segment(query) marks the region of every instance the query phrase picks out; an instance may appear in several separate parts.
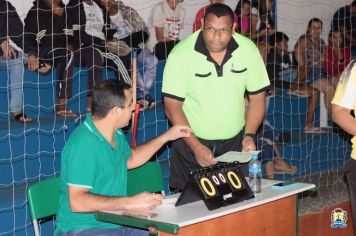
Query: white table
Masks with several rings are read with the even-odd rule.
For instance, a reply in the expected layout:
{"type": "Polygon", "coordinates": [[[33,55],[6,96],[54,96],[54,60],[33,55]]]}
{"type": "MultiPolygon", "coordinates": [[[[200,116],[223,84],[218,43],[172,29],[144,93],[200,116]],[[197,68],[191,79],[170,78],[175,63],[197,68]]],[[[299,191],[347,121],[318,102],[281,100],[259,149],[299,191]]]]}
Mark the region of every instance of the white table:
{"type": "MultiPolygon", "coordinates": [[[[151,226],[155,227],[160,231],[160,235],[169,235],[173,234],[184,235],[197,235],[201,236],[206,235],[296,235],[297,231],[297,219],[298,215],[297,194],[315,188],[315,184],[300,183],[296,186],[279,189],[275,189],[271,186],[281,181],[265,180],[262,180],[262,192],[255,195],[255,199],[251,199],[211,211],[209,211],[206,207],[203,201],[199,201],[181,206],[175,207],[173,202],[169,200],[154,210],[155,215],[151,218],[145,218],[128,216],[124,216],[120,213],[115,211],[97,212],[97,219],[112,223],[129,225],[139,227],[146,227],[151,226]]],[[[168,199],[177,198],[179,194],[167,196],[168,199]]]]}

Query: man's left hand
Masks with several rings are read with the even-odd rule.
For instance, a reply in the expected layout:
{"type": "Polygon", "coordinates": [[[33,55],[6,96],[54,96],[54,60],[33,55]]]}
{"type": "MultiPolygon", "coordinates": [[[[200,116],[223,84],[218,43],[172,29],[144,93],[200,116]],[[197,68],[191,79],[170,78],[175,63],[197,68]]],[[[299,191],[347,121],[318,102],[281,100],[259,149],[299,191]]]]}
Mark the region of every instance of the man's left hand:
{"type": "Polygon", "coordinates": [[[256,147],[254,139],[251,137],[248,136],[244,137],[244,138],[242,142],[242,152],[246,152],[255,151],[256,149],[256,147]]]}
{"type": "Polygon", "coordinates": [[[8,40],[6,40],[1,43],[1,49],[3,53],[3,57],[6,59],[16,59],[16,55],[15,51],[10,45],[8,40]]]}

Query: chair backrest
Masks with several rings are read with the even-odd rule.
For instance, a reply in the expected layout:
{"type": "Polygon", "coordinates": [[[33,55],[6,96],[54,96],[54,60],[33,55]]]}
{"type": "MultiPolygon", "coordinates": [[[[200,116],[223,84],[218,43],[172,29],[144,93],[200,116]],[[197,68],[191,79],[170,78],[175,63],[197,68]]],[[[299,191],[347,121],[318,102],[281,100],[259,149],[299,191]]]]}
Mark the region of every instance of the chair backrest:
{"type": "Polygon", "coordinates": [[[53,177],[55,178],[50,178],[39,182],[29,187],[27,191],[28,201],[32,220],[36,220],[54,215],[57,213],[58,206],[59,200],[60,181],[60,177],[53,177]]]}
{"type": "Polygon", "coordinates": [[[144,191],[149,192],[163,192],[164,187],[163,186],[163,179],[161,167],[158,162],[148,162],[145,164],[137,168],[128,171],[128,196],[134,195],[144,191]]]}

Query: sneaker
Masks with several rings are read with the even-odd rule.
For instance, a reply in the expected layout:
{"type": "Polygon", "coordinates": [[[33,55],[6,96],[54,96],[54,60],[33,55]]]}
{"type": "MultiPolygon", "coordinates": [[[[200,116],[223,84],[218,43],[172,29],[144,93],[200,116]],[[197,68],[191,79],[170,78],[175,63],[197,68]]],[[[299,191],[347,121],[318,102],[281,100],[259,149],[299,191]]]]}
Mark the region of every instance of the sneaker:
{"type": "Polygon", "coordinates": [[[155,99],[151,98],[151,96],[150,95],[146,95],[145,98],[145,99],[148,103],[148,106],[150,109],[154,107],[156,103],[155,99]]]}
{"type": "Polygon", "coordinates": [[[148,102],[144,99],[141,98],[137,100],[137,104],[141,105],[140,106],[140,111],[142,111],[146,110],[148,106],[148,102]]]}
{"type": "Polygon", "coordinates": [[[304,129],[304,133],[313,133],[318,134],[327,133],[327,129],[320,127],[305,127],[304,129]]]}
{"type": "Polygon", "coordinates": [[[301,91],[294,90],[296,91],[290,90],[288,90],[287,93],[287,95],[289,95],[301,97],[309,97],[309,95],[299,92],[301,91]]]}

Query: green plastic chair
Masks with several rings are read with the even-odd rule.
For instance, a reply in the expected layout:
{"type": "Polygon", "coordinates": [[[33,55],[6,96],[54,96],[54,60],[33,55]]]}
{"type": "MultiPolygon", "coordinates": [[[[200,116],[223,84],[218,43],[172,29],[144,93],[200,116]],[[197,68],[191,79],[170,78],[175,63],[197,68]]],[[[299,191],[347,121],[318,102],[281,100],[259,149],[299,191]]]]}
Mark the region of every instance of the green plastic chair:
{"type": "Polygon", "coordinates": [[[145,164],[137,168],[128,171],[128,196],[131,196],[140,193],[144,191],[154,193],[160,192],[164,195],[163,179],[161,167],[158,162],[148,162],[145,164]]]}
{"type": "Polygon", "coordinates": [[[29,187],[27,191],[28,202],[33,223],[35,234],[36,236],[40,236],[39,227],[38,221],[43,218],[49,217],[55,215],[56,215],[58,207],[59,200],[60,186],[60,177],[53,177],[55,178],[50,178],[39,182],[29,187]]]}

